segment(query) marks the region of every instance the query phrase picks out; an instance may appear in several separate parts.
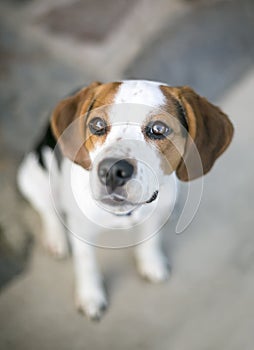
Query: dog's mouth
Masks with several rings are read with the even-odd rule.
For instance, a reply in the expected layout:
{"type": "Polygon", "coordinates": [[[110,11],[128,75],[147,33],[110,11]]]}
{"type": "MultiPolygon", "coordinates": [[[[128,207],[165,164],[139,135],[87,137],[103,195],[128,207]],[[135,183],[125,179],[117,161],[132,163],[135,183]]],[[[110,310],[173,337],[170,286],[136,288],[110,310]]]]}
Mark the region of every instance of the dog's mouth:
{"type": "Polygon", "coordinates": [[[134,202],[130,201],[125,197],[116,193],[114,193],[105,196],[100,199],[101,202],[112,206],[118,206],[125,205],[138,206],[151,203],[157,199],[159,192],[157,189],[148,200],[139,202],[134,202]]]}

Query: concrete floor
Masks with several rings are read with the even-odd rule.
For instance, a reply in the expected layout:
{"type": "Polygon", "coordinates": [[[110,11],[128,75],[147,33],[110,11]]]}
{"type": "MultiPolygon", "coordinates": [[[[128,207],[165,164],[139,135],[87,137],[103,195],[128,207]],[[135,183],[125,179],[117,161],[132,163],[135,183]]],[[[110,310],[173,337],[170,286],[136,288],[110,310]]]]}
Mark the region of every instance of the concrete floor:
{"type": "MultiPolygon", "coordinates": [[[[36,135],[36,125],[44,123],[43,113],[63,94],[74,85],[93,78],[93,72],[80,69],[70,65],[50,55],[39,43],[18,40],[16,33],[5,27],[1,33],[5,49],[6,66],[1,72],[2,78],[1,87],[4,113],[1,117],[1,132],[4,136],[1,161],[1,191],[2,197],[0,221],[4,211],[8,213],[5,225],[16,239],[28,230],[23,226],[22,217],[29,221],[29,230],[37,236],[23,272],[3,287],[0,296],[0,349],[134,349],[209,350],[219,349],[228,350],[253,349],[254,343],[253,327],[254,311],[253,295],[254,291],[254,244],[253,227],[254,167],[252,147],[254,126],[252,101],[254,88],[254,69],[249,58],[251,50],[238,55],[237,72],[231,81],[227,70],[225,85],[220,84],[220,95],[215,95],[214,88],[205,90],[208,80],[212,81],[212,68],[206,79],[198,81],[199,90],[204,91],[218,102],[234,123],[235,133],[233,143],[227,151],[217,162],[211,173],[205,177],[204,192],[199,210],[192,223],[184,233],[177,235],[169,227],[166,248],[171,263],[172,271],[170,280],[165,285],[149,285],[138,278],[130,250],[97,250],[98,258],[102,267],[110,297],[109,309],[100,323],[92,323],[77,313],[73,303],[73,275],[71,259],[56,262],[44,252],[39,242],[39,226],[38,219],[19,197],[6,179],[14,178],[15,166],[9,166],[8,158],[12,155],[15,165],[21,153],[29,147],[36,135]]],[[[162,73],[154,68],[161,57],[145,66],[142,75],[154,70],[154,80],[162,73]]],[[[136,60],[126,72],[134,71],[151,56],[147,55],[136,60]]],[[[226,54],[234,58],[232,51],[226,49],[226,54]]],[[[242,30],[244,39],[249,32],[242,30]]],[[[172,37],[174,31],[169,31],[168,38],[172,37]]],[[[169,73],[166,69],[167,75],[164,80],[169,80],[169,73]]],[[[151,52],[153,45],[145,49],[151,52]]]]}

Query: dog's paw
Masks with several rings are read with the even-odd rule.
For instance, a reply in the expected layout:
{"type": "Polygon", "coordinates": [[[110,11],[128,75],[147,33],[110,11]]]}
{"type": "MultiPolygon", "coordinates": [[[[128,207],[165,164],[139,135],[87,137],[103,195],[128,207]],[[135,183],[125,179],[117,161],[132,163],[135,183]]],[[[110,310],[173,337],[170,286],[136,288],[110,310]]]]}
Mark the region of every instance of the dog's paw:
{"type": "Polygon", "coordinates": [[[155,283],[160,283],[166,281],[169,277],[170,272],[169,265],[166,258],[164,256],[160,255],[155,255],[157,256],[154,256],[149,259],[148,257],[144,258],[144,257],[140,258],[140,256],[137,260],[137,267],[138,271],[141,276],[141,277],[150,282],[155,283]]]}
{"type": "Polygon", "coordinates": [[[107,308],[107,304],[108,305],[106,296],[104,290],[100,288],[82,288],[84,289],[79,288],[76,290],[75,301],[76,307],[79,312],[86,315],[90,320],[95,321],[99,321],[107,308]]]}
{"type": "Polygon", "coordinates": [[[47,252],[56,259],[63,259],[67,257],[69,252],[69,250],[67,240],[63,232],[61,235],[50,234],[44,235],[43,244],[44,247],[47,252]]]}

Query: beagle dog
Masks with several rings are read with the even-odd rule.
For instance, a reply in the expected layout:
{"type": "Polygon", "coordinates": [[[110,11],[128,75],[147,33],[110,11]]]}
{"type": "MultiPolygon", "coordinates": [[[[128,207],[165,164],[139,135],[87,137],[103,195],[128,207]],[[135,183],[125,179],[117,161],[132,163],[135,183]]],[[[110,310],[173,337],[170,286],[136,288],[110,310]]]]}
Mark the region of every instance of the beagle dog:
{"type": "Polygon", "coordinates": [[[41,217],[45,244],[49,251],[58,258],[67,255],[68,249],[64,226],[66,226],[73,253],[76,281],[75,298],[78,309],[85,313],[90,319],[99,319],[107,305],[107,299],[102,280],[94,254],[94,246],[98,245],[98,232],[112,231],[115,235],[111,242],[101,245],[111,247],[133,245],[139,274],[152,282],[161,282],[167,279],[169,271],[167,261],[161,249],[161,234],[164,224],[172,210],[177,196],[177,180],[189,181],[208,173],[216,160],[225,150],[231,141],[233,133],[233,127],[227,116],[219,109],[188,87],[172,87],[163,83],[139,80],[126,80],[104,84],[97,82],[81,89],[59,103],[53,112],[45,134],[33,151],[26,155],[19,169],[17,178],[19,189],[39,213],[41,217]],[[121,237],[125,237],[126,241],[121,241],[121,237]]]}

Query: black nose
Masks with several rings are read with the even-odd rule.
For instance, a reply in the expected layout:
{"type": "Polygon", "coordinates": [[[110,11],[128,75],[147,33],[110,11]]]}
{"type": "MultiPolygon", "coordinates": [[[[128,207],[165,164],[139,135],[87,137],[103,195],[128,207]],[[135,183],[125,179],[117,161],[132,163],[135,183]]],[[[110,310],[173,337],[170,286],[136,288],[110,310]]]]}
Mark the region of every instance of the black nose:
{"type": "Polygon", "coordinates": [[[133,165],[126,160],[122,159],[120,160],[113,158],[106,158],[99,163],[98,169],[98,173],[101,183],[107,186],[108,190],[112,192],[113,191],[118,187],[124,185],[132,176],[134,169],[133,165]]]}

